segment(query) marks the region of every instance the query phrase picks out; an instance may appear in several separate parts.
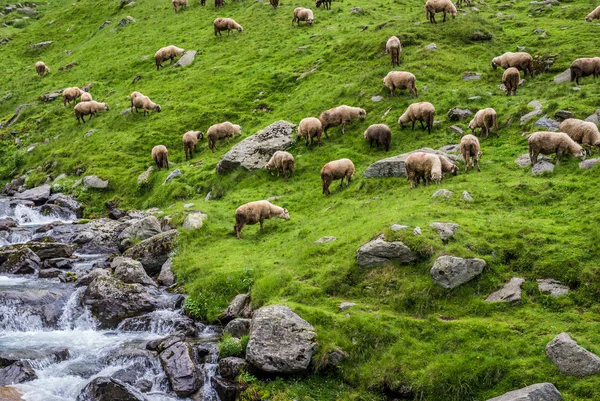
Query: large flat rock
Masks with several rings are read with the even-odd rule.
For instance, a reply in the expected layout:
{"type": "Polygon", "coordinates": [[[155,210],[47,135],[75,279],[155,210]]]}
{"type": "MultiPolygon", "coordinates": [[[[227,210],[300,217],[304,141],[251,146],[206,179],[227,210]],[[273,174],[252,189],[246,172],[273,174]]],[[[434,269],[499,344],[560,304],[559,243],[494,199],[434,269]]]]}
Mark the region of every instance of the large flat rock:
{"type": "Polygon", "coordinates": [[[487,400],[490,401],[561,401],[563,398],[554,385],[550,383],[537,383],[518,390],[512,391],[500,396],[487,400]]]}

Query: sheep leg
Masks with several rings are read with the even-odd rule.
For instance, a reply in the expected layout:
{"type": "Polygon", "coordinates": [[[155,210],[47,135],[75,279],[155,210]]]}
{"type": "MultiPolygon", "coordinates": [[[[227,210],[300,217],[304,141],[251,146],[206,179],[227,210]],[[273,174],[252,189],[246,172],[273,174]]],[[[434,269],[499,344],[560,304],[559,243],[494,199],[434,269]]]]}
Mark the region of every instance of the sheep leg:
{"type": "Polygon", "coordinates": [[[465,163],[465,173],[469,172],[468,171],[469,163],[469,155],[465,155],[463,156],[465,163]]]}
{"type": "Polygon", "coordinates": [[[419,120],[422,128],[424,131],[425,127],[422,120],[419,120]]]}
{"type": "Polygon", "coordinates": [[[415,121],[414,119],[412,122],[412,129],[414,132],[415,121]]]}
{"type": "Polygon", "coordinates": [[[560,159],[562,155],[562,151],[558,150],[557,149],[556,156],[556,165],[558,165],[560,161],[560,159]]]}
{"type": "Polygon", "coordinates": [[[443,12],[444,15],[443,22],[446,22],[446,11],[443,12]]]}
{"type": "Polygon", "coordinates": [[[477,158],[473,159],[475,160],[477,167],[478,172],[480,172],[479,159],[477,158]]]}
{"type": "Polygon", "coordinates": [[[346,122],[343,122],[342,125],[342,135],[345,134],[345,130],[346,122]]]}
{"type": "Polygon", "coordinates": [[[263,221],[265,220],[261,219],[260,218],[259,224],[260,222],[260,229],[262,232],[263,228],[263,221]]]}

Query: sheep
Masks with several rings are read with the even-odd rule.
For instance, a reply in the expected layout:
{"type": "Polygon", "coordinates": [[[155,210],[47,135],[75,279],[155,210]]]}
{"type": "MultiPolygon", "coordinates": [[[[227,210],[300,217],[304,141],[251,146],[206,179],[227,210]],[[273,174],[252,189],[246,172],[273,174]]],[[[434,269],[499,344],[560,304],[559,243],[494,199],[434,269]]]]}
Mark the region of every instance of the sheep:
{"type": "Polygon", "coordinates": [[[208,148],[213,152],[216,148],[216,144],[217,140],[221,140],[229,138],[241,134],[241,126],[226,121],[222,123],[212,125],[207,131],[208,148]]]}
{"type": "MultiPolygon", "coordinates": [[[[215,0],[215,8],[219,8],[223,7],[224,3],[224,0],[215,0]]],[[[206,0],[202,0],[204,1],[206,0]]]]}
{"type": "Polygon", "coordinates": [[[400,40],[395,36],[391,36],[388,40],[386,44],[386,54],[390,54],[391,61],[392,67],[395,65],[399,65],[399,59],[402,49],[400,40]]]}
{"type": "Polygon", "coordinates": [[[133,107],[137,113],[139,108],[144,110],[144,116],[148,115],[151,109],[157,112],[161,112],[161,106],[153,102],[149,97],[142,94],[140,92],[134,91],[130,96],[132,108],[133,107]]]}
{"type": "Polygon", "coordinates": [[[312,10],[306,8],[298,7],[294,9],[294,15],[292,21],[292,27],[294,23],[294,21],[296,21],[298,26],[300,21],[305,21],[307,25],[311,26],[314,21],[314,16],[312,10]]]}
{"type": "Polygon", "coordinates": [[[163,62],[170,59],[172,64],[175,58],[184,55],[185,50],[177,47],[173,45],[169,45],[169,46],[161,48],[155,53],[154,58],[157,70],[159,70],[163,62]]]}
{"type": "Polygon", "coordinates": [[[319,119],[322,125],[323,131],[327,138],[327,130],[331,127],[342,125],[342,134],[345,134],[345,128],[346,124],[356,119],[364,120],[366,117],[366,111],[361,108],[342,105],[323,112],[320,114],[319,119]]]}
{"type": "Polygon", "coordinates": [[[237,208],[235,214],[235,220],[234,231],[237,239],[241,239],[240,235],[242,228],[246,225],[253,225],[260,222],[260,230],[262,230],[264,220],[274,218],[280,218],[286,220],[290,219],[289,213],[286,209],[270,203],[269,201],[263,200],[261,201],[249,202],[237,208]]]}
{"type": "Polygon", "coordinates": [[[68,102],[69,106],[73,100],[75,104],[76,103],[76,99],[80,97],[82,93],[81,89],[77,87],[69,87],[71,88],[67,88],[62,91],[63,100],[63,104],[65,107],[68,102]]]}
{"type": "Polygon", "coordinates": [[[368,127],[368,128],[364,133],[364,138],[368,140],[370,144],[371,149],[373,142],[375,142],[378,150],[380,143],[385,148],[386,152],[389,151],[391,140],[391,130],[387,125],[383,124],[375,124],[368,127]]]}
{"type": "Polygon", "coordinates": [[[198,140],[203,139],[204,133],[201,131],[187,131],[183,136],[182,140],[183,142],[184,151],[187,161],[188,157],[190,160],[193,156],[193,151],[195,150],[198,140]]]}
{"type": "Polygon", "coordinates": [[[415,122],[419,120],[423,129],[427,128],[430,135],[431,129],[433,125],[435,110],[434,106],[430,103],[426,102],[420,102],[411,104],[398,120],[398,124],[402,127],[407,123],[412,122],[412,130],[414,130],[415,122]],[[425,121],[425,125],[423,124],[425,121]]]}
{"type": "Polygon", "coordinates": [[[585,150],[578,144],[569,137],[569,135],[563,132],[543,132],[536,132],[528,136],[529,155],[532,165],[535,165],[539,154],[544,154],[546,155],[556,153],[556,164],[559,164],[560,158],[563,154],[568,153],[582,160],[585,160],[585,150]]]}
{"type": "Polygon", "coordinates": [[[334,180],[341,179],[340,186],[342,186],[345,178],[346,178],[348,187],[352,176],[354,175],[355,169],[354,165],[350,159],[345,158],[338,160],[332,161],[324,165],[320,172],[322,184],[322,193],[326,195],[330,195],[329,187],[334,180]]]}
{"type": "Polygon", "coordinates": [[[216,18],[213,23],[214,27],[214,31],[215,37],[218,33],[222,37],[221,31],[227,30],[229,36],[230,31],[235,29],[239,32],[243,32],[243,27],[237,23],[237,22],[230,18],[216,18]]]}
{"type": "Polygon", "coordinates": [[[453,175],[457,175],[459,170],[457,166],[445,156],[443,155],[437,155],[440,159],[441,163],[442,173],[449,173],[453,175]]]}
{"type": "Polygon", "coordinates": [[[310,140],[311,147],[316,136],[319,145],[322,145],[321,138],[323,131],[323,127],[321,121],[317,118],[312,117],[308,117],[301,120],[298,126],[297,131],[297,135],[298,139],[305,137],[307,147],[309,144],[309,138],[310,140]]]}
{"type": "Polygon", "coordinates": [[[294,164],[294,157],[289,153],[285,151],[276,151],[265,166],[265,169],[272,174],[272,170],[277,170],[277,174],[279,177],[279,171],[281,171],[285,177],[286,181],[288,180],[288,172],[293,174],[294,164]]]}
{"type": "Polygon", "coordinates": [[[88,120],[93,116],[96,116],[97,112],[104,110],[108,111],[109,109],[108,104],[104,103],[97,102],[92,100],[88,102],[82,102],[74,106],[74,113],[78,122],[79,122],[80,118],[85,124],[84,115],[90,115],[90,118],[88,120]]]}
{"type": "Polygon", "coordinates": [[[442,164],[438,155],[424,152],[413,152],[407,157],[404,165],[411,187],[414,188],[419,182],[422,177],[426,186],[429,184],[430,180],[434,180],[436,184],[440,184],[442,177],[442,164]]]}
{"type": "Polygon", "coordinates": [[[426,17],[431,23],[437,23],[435,19],[435,14],[438,12],[444,12],[444,17],[443,22],[447,21],[446,20],[446,14],[450,13],[454,19],[457,14],[457,10],[453,3],[449,0],[427,0],[425,5],[426,17]]]}
{"type": "Polygon", "coordinates": [[[583,58],[577,59],[573,61],[570,67],[571,78],[571,82],[575,80],[577,85],[579,85],[579,78],[586,77],[592,75],[596,78],[600,75],[600,57],[596,57],[592,58],[583,58]]]}
{"type": "Polygon", "coordinates": [[[383,79],[385,86],[390,89],[390,96],[394,96],[395,89],[408,89],[414,97],[418,97],[418,92],[416,86],[416,78],[413,74],[409,72],[399,71],[390,71],[383,79]]]}
{"type": "Polygon", "coordinates": [[[270,3],[273,8],[273,9],[277,9],[277,8],[279,4],[279,0],[270,0],[270,3]]]}
{"type": "Polygon", "coordinates": [[[82,92],[81,96],[80,97],[80,101],[83,102],[88,102],[93,100],[92,95],[90,93],[86,92],[82,92]]]}
{"type": "Polygon", "coordinates": [[[599,6],[596,8],[589,14],[585,17],[586,22],[591,22],[595,19],[600,19],[600,6],[599,6]]]}
{"type": "Polygon", "coordinates": [[[491,129],[495,128],[497,137],[499,137],[498,131],[497,118],[496,111],[492,108],[485,108],[477,112],[474,117],[470,122],[468,126],[472,131],[474,135],[477,128],[480,128],[480,136],[485,132],[485,138],[488,138],[491,129]]]}
{"type": "Polygon", "coordinates": [[[176,12],[178,12],[178,8],[185,9],[187,9],[188,0],[172,0],[172,4],[175,11],[176,12]]]}
{"type": "Polygon", "coordinates": [[[493,58],[491,62],[492,66],[494,70],[499,66],[506,69],[506,68],[513,67],[523,71],[525,76],[529,73],[532,78],[534,74],[534,70],[533,57],[529,53],[523,52],[506,52],[500,56],[493,58]]]}
{"type": "Polygon", "coordinates": [[[324,8],[327,9],[331,9],[331,4],[332,0],[316,0],[316,2],[315,4],[318,9],[322,3],[323,5],[324,3],[324,8]]]}
{"type": "Polygon", "coordinates": [[[577,119],[571,118],[563,121],[559,127],[560,132],[566,133],[571,139],[580,144],[585,148],[588,148],[589,155],[592,155],[592,147],[594,146],[600,151],[600,133],[597,126],[592,122],[584,121],[577,119]]]}
{"type": "Polygon", "coordinates": [[[153,147],[151,153],[153,160],[156,164],[159,171],[162,167],[168,169],[168,152],[167,148],[163,145],[158,145],[153,147]]]}
{"type": "Polygon", "coordinates": [[[506,96],[510,96],[510,94],[516,95],[517,88],[519,84],[520,80],[520,75],[519,70],[513,67],[509,67],[511,68],[506,69],[503,74],[502,81],[505,87],[506,96]]]}
{"type": "Polygon", "coordinates": [[[460,146],[460,150],[462,155],[465,162],[465,174],[468,170],[469,164],[469,158],[471,158],[471,168],[474,168],[474,164],[478,165],[477,166],[477,171],[480,172],[479,160],[482,156],[482,153],[480,149],[480,144],[478,139],[475,135],[467,134],[461,138],[460,146]]]}
{"type": "Polygon", "coordinates": [[[47,66],[46,66],[44,62],[40,61],[38,61],[37,63],[36,61],[35,68],[36,72],[39,76],[43,78],[46,73],[50,73],[50,68],[47,66]]]}

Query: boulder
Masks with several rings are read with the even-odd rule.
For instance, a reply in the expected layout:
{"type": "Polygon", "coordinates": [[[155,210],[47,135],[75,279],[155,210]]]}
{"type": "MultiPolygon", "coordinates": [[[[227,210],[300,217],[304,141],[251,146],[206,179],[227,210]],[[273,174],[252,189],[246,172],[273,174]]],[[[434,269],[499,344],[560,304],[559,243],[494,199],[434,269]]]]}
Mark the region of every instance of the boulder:
{"type": "Polygon", "coordinates": [[[272,305],[260,308],[254,313],[250,328],[249,339],[246,351],[246,358],[248,362],[260,370],[270,373],[278,373],[283,374],[298,373],[307,371],[313,355],[317,348],[316,335],[313,327],[287,307],[280,305],[272,305]]]}
{"type": "Polygon", "coordinates": [[[172,259],[168,258],[162,266],[158,277],[157,281],[160,285],[167,286],[167,287],[173,285],[175,281],[174,273],[172,271],[172,259]]]}
{"type": "Polygon", "coordinates": [[[543,112],[542,109],[537,109],[536,107],[536,109],[524,115],[520,118],[520,123],[521,125],[525,125],[528,121],[535,117],[540,115],[544,113],[543,112]]]}
{"type": "Polygon", "coordinates": [[[506,393],[503,395],[487,400],[488,401],[563,401],[562,395],[561,395],[553,384],[549,383],[539,383],[528,386],[524,388],[506,393]]]}
{"type": "Polygon", "coordinates": [[[182,225],[183,228],[192,230],[199,229],[203,226],[203,222],[208,216],[202,212],[198,211],[191,211],[186,217],[182,225]]]}
{"type": "Polygon", "coordinates": [[[45,204],[34,209],[38,210],[42,215],[55,218],[58,220],[76,220],[75,214],[69,209],[53,204],[45,204]]]}
{"type": "Polygon", "coordinates": [[[368,242],[360,247],[357,252],[357,258],[358,264],[362,267],[372,267],[392,262],[403,264],[407,264],[417,260],[417,255],[408,247],[403,243],[399,241],[389,242],[385,241],[381,236],[368,242]]]}
{"type": "Polygon", "coordinates": [[[75,285],[77,287],[90,285],[97,277],[105,277],[110,278],[110,273],[106,269],[98,268],[94,268],[87,274],[80,277],[76,280],[75,285]]]}
{"type": "Polygon", "coordinates": [[[560,74],[556,75],[554,78],[554,82],[557,84],[568,82],[572,81],[571,80],[571,75],[570,68],[568,68],[560,74]]]}
{"type": "Polygon", "coordinates": [[[521,300],[521,285],[526,281],[522,278],[513,277],[509,282],[505,284],[503,288],[489,295],[485,301],[494,303],[497,302],[517,302],[521,300]]]}
{"type": "MultiPolygon", "coordinates": [[[[165,312],[161,310],[135,317],[125,319],[119,324],[118,329],[123,331],[136,332],[146,331],[153,332],[159,332],[163,334],[168,333],[168,334],[177,333],[173,336],[182,336],[179,340],[172,342],[183,341],[186,336],[192,337],[197,334],[198,330],[193,320],[185,315],[177,313],[165,312]]],[[[161,345],[161,351],[172,344],[165,345],[165,340],[156,345],[161,345]]],[[[147,349],[155,350],[148,347],[147,349]]]]}
{"type": "Polygon", "coordinates": [[[61,193],[57,193],[52,195],[49,199],[47,203],[52,204],[71,210],[76,216],[76,217],[81,218],[83,209],[82,204],[76,200],[69,196],[65,195],[61,193]]]}
{"type": "Polygon", "coordinates": [[[155,169],[154,165],[149,167],[149,168],[138,176],[138,178],[137,182],[139,186],[148,185],[150,176],[155,169]]]}
{"type": "Polygon", "coordinates": [[[570,118],[574,118],[574,113],[566,110],[559,110],[555,112],[555,117],[560,120],[565,120],[570,118]]]}
{"type": "Polygon", "coordinates": [[[0,320],[3,330],[10,331],[21,331],[42,330],[43,327],[55,327],[57,324],[63,312],[63,308],[69,299],[73,291],[72,287],[67,284],[48,282],[46,283],[39,283],[37,288],[28,288],[25,290],[19,286],[10,286],[0,288],[0,305],[8,305],[18,313],[21,319],[13,319],[10,314],[0,316],[0,320]]]}
{"type": "Polygon", "coordinates": [[[103,180],[98,177],[99,176],[94,175],[92,176],[85,176],[83,179],[83,185],[87,188],[101,189],[105,189],[108,188],[109,182],[108,180],[103,180]]]}
{"type": "Polygon", "coordinates": [[[459,228],[458,224],[439,222],[434,222],[429,225],[435,229],[439,236],[443,241],[447,241],[449,239],[454,237],[455,231],[459,228]]]}
{"type": "Polygon", "coordinates": [[[21,383],[37,379],[37,376],[34,370],[28,362],[20,361],[0,369],[0,386],[4,386],[21,383]]]}
{"type": "Polygon", "coordinates": [[[537,282],[539,290],[543,293],[549,293],[552,297],[557,297],[568,294],[570,288],[564,285],[560,281],[552,279],[538,279],[537,282]]]}
{"type": "Polygon", "coordinates": [[[593,158],[595,159],[590,159],[582,161],[579,164],[579,168],[582,169],[592,169],[595,165],[600,164],[600,158],[593,158]]]}
{"type": "Polygon", "coordinates": [[[218,396],[221,401],[234,401],[238,400],[241,392],[248,387],[233,381],[218,377],[212,375],[211,380],[211,385],[216,392],[218,396]]]}
{"type": "Polygon", "coordinates": [[[161,225],[158,219],[153,216],[148,216],[143,218],[130,221],[129,225],[125,228],[123,230],[119,236],[120,245],[120,249],[124,250],[131,246],[135,241],[147,239],[161,233],[161,225]]]}
{"type": "Polygon", "coordinates": [[[192,64],[197,54],[197,50],[187,50],[183,55],[173,66],[174,67],[184,67],[192,64]]]}
{"type": "Polygon", "coordinates": [[[592,122],[597,125],[600,124],[600,109],[597,109],[596,111],[585,119],[585,121],[592,122]]]}
{"type": "Polygon", "coordinates": [[[551,119],[546,116],[544,116],[535,122],[534,127],[534,128],[538,127],[542,128],[537,130],[546,131],[558,132],[560,123],[557,121],[551,119]]]}
{"type": "Polygon", "coordinates": [[[200,389],[203,384],[203,376],[199,371],[197,364],[194,362],[192,348],[185,342],[181,341],[172,345],[162,352],[159,357],[162,366],[174,392],[180,397],[186,397],[191,395],[200,389]]]}
{"type": "Polygon", "coordinates": [[[180,177],[183,173],[178,169],[177,169],[168,174],[168,175],[162,184],[163,186],[167,184],[167,183],[175,178],[180,177]]]}
{"type": "Polygon", "coordinates": [[[77,397],[77,401],[147,401],[143,394],[133,387],[117,379],[108,377],[97,377],[88,383],[77,397]]]}
{"type": "Polygon", "coordinates": [[[379,160],[372,164],[365,170],[364,175],[365,178],[394,177],[407,177],[404,165],[406,159],[411,153],[418,152],[434,153],[435,154],[447,156],[451,160],[457,160],[457,156],[453,155],[449,155],[443,152],[428,148],[421,148],[414,151],[391,157],[385,159],[379,160]]]}
{"type": "Polygon", "coordinates": [[[227,323],[227,324],[222,332],[229,334],[235,338],[240,338],[243,336],[248,334],[249,332],[251,320],[243,318],[236,318],[227,323]]]}
{"type": "Polygon", "coordinates": [[[234,380],[241,372],[247,370],[248,364],[244,359],[236,357],[228,357],[219,360],[219,372],[222,377],[226,379],[234,380]]]}
{"type": "Polygon", "coordinates": [[[25,177],[21,176],[14,179],[9,183],[6,184],[2,191],[2,194],[12,196],[16,194],[24,185],[25,183],[25,177]]]}
{"type": "Polygon", "coordinates": [[[234,298],[230,303],[225,311],[221,315],[219,320],[224,322],[228,322],[233,319],[240,317],[246,318],[250,317],[251,313],[250,302],[250,296],[247,294],[237,294],[234,298]]]}
{"type": "Polygon", "coordinates": [[[156,286],[156,283],[148,276],[141,263],[130,258],[122,257],[116,257],[113,261],[111,265],[114,271],[114,277],[119,280],[125,283],[135,283],[145,285],[156,286]]]}
{"type": "Polygon", "coordinates": [[[44,269],[39,271],[38,274],[38,278],[43,279],[58,278],[62,281],[66,281],[66,276],[65,272],[59,269],[53,268],[49,268],[51,269],[44,269]]]}
{"type": "Polygon", "coordinates": [[[17,226],[17,221],[14,219],[10,217],[3,217],[5,218],[0,218],[0,230],[3,231],[10,230],[8,229],[13,228],[17,226]]]}
{"type": "Polygon", "coordinates": [[[68,258],[72,256],[73,252],[73,248],[71,245],[57,242],[30,242],[25,245],[30,249],[42,260],[52,259],[57,258],[68,258]]]}
{"type": "Polygon", "coordinates": [[[220,160],[216,168],[218,173],[228,173],[240,167],[250,170],[260,169],[264,167],[274,153],[279,150],[285,150],[294,144],[292,137],[292,132],[295,125],[291,123],[281,120],[274,123],[253,135],[249,136],[239,143],[233,146],[220,160]]]}
{"type": "Polygon", "coordinates": [[[178,234],[178,230],[169,230],[149,238],[133,246],[126,251],[123,256],[131,258],[140,261],[149,275],[154,275],[159,273],[163,264],[165,263],[168,258],[178,234]]]}
{"type": "Polygon", "coordinates": [[[583,377],[593,375],[600,373],[600,358],[577,344],[567,333],[563,332],[558,335],[546,345],[546,354],[562,373],[569,376],[583,377]]]}
{"type": "Polygon", "coordinates": [[[483,259],[473,258],[467,259],[448,255],[444,255],[436,259],[430,273],[434,282],[445,288],[450,289],[454,288],[471,280],[482,273],[483,269],[486,265],[486,263],[483,259]]]}
{"type": "Polygon", "coordinates": [[[452,197],[454,192],[446,189],[441,189],[436,191],[430,196],[435,197],[440,197],[446,199],[448,199],[452,197]]]}
{"type": "Polygon", "coordinates": [[[532,168],[532,175],[539,175],[547,172],[549,173],[553,172],[554,168],[554,164],[550,163],[549,161],[543,160],[538,160],[538,161],[532,168]]]}
{"type": "Polygon", "coordinates": [[[21,360],[34,361],[48,361],[59,362],[67,360],[69,357],[69,349],[62,347],[55,347],[57,348],[52,348],[40,350],[30,349],[17,349],[13,350],[7,349],[0,351],[0,367],[6,367],[21,360]]]}
{"type": "Polygon", "coordinates": [[[34,202],[36,206],[37,205],[41,205],[45,203],[50,197],[51,188],[49,184],[44,184],[44,185],[30,189],[20,193],[14,194],[14,199],[18,200],[22,200],[34,202]]]}
{"type": "Polygon", "coordinates": [[[41,261],[39,257],[27,247],[19,247],[21,248],[11,249],[0,252],[0,273],[17,274],[32,274],[40,268],[41,261]]]}

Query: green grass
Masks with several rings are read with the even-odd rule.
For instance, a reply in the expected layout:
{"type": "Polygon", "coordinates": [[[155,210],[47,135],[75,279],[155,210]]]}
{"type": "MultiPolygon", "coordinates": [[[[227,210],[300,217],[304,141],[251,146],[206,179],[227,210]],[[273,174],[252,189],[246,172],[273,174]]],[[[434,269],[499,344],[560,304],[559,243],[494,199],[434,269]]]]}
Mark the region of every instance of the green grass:
{"type": "MultiPolygon", "coordinates": [[[[221,10],[191,2],[187,11],[175,14],[167,0],[145,0],[120,10],[117,2],[59,0],[39,5],[40,15],[0,29],[0,38],[12,38],[0,51],[0,98],[13,94],[0,102],[0,121],[7,122],[18,105],[35,102],[39,95],[61,88],[94,82],[91,92],[95,100],[108,102],[111,110],[82,125],[60,101],[26,108],[14,126],[0,130],[0,178],[6,180],[31,170],[27,182],[34,185],[63,173],[69,176],[54,186],[77,195],[85,203],[87,219],[105,213],[104,203],[112,199],[127,209],[157,207],[180,223],[184,218],[183,203],[193,203],[209,216],[200,232],[182,231],[173,267],[192,299],[186,305],[195,316],[213,322],[235,294],[250,291],[254,308],[278,302],[289,306],[316,327],[321,347],[316,359],[322,361],[333,347],[341,347],[350,357],[338,368],[317,369],[310,375],[252,383],[252,388],[266,398],[310,400],[375,400],[409,387],[418,400],[484,400],[536,382],[552,381],[568,400],[600,399],[600,378],[565,378],[544,355],[544,347],[558,332],[567,331],[585,348],[600,353],[598,322],[600,214],[597,209],[598,169],[578,170],[576,159],[566,159],[552,174],[535,177],[513,161],[527,150],[524,132],[532,132],[534,120],[522,127],[517,119],[529,110],[527,103],[537,98],[550,118],[557,109],[568,109],[581,119],[595,111],[600,91],[597,81],[585,77],[578,91],[551,81],[576,58],[597,55],[598,24],[583,21],[596,4],[590,1],[566,1],[552,7],[529,6],[529,2],[490,1],[445,23],[426,24],[422,3],[408,0],[334,1],[332,10],[315,9],[312,1],[282,2],[276,12],[265,2],[231,0],[221,10]],[[184,132],[227,120],[242,125],[244,138],[280,118],[294,123],[343,103],[367,109],[367,120],[349,125],[345,135],[333,128],[322,147],[293,146],[297,169],[289,183],[260,171],[216,175],[214,166],[238,137],[211,154],[202,140],[194,160],[186,163],[180,139],[184,132]],[[447,177],[441,186],[456,193],[449,201],[431,197],[435,187],[410,188],[404,179],[363,179],[363,171],[376,160],[426,146],[434,148],[459,141],[445,115],[451,107],[496,108],[501,126],[500,137],[482,140],[482,172],[447,177]],[[400,129],[396,121],[413,99],[404,91],[391,99],[381,80],[391,68],[384,42],[394,34],[404,43],[399,69],[415,73],[421,101],[432,101],[442,122],[429,135],[420,130],[400,129]],[[559,55],[550,72],[528,79],[515,97],[506,98],[499,88],[502,70],[491,70],[490,58],[523,45],[529,53],[559,55]],[[405,242],[418,251],[421,259],[412,265],[361,269],[354,259],[359,246],[380,233],[405,242]],[[488,265],[480,277],[452,291],[433,285],[428,270],[440,254],[485,258],[488,265]],[[291,221],[269,220],[261,233],[256,226],[245,226],[240,242],[233,235],[234,211],[242,203],[281,195],[275,203],[290,210],[291,221]],[[332,196],[322,196],[318,171],[328,160],[351,157],[358,170],[349,188],[332,187],[332,196]],[[137,176],[151,165],[150,150],[163,143],[183,175],[164,186],[167,171],[154,172],[147,187],[137,186],[137,176]],[[171,44],[200,51],[192,67],[155,70],[152,57],[157,48],[171,44]],[[487,304],[483,300],[513,276],[525,277],[523,300],[516,305],[487,304]],[[361,135],[368,125],[383,122],[393,129],[392,147],[388,153],[370,149],[361,135]],[[133,90],[140,90],[162,106],[161,114],[119,116],[133,90]],[[557,299],[539,293],[535,279],[555,278],[572,287],[570,295],[557,299]],[[244,26],[244,32],[214,38],[211,21],[218,16],[231,16],[244,26]],[[111,180],[109,191],[70,190],[79,176],[92,174],[111,180]],[[313,27],[291,27],[292,9],[297,6],[313,7],[316,21],[313,27]],[[445,245],[428,225],[436,220],[460,224],[456,237],[445,245]],[[388,230],[393,223],[422,227],[422,237],[388,230]],[[53,72],[39,80],[32,65],[42,59],[53,72]],[[475,30],[494,35],[492,41],[476,42],[470,37],[475,30]],[[460,78],[465,70],[483,73],[481,80],[465,82],[460,78]],[[313,246],[313,242],[325,234],[339,237],[335,242],[313,246]],[[358,305],[341,314],[336,307],[344,300],[358,305]],[[55,42],[45,49],[29,49],[29,45],[46,40],[55,42]],[[128,14],[138,22],[116,28],[128,14]],[[79,64],[68,72],[58,69],[74,60],[79,64]],[[366,12],[353,16],[348,9],[359,5],[366,12]],[[464,189],[474,197],[473,203],[461,200],[464,189]],[[546,30],[547,38],[532,33],[537,27],[546,30]],[[204,201],[209,191],[220,198],[204,201]],[[376,94],[384,97],[379,103],[370,101],[376,94]],[[99,31],[98,27],[106,20],[113,23],[99,31]],[[436,42],[437,52],[423,49],[436,42]]],[[[18,17],[11,14],[0,18],[5,23],[18,17]]]]}

